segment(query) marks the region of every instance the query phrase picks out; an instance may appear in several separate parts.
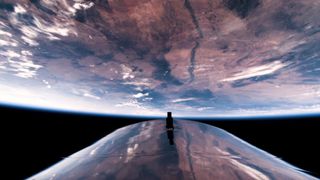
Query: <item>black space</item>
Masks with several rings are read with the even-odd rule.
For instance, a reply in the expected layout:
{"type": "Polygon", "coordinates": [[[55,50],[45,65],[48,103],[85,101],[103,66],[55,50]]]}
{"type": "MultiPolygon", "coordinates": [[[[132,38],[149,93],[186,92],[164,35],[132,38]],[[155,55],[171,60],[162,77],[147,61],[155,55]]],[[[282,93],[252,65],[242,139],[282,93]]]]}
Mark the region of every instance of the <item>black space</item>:
{"type": "MultiPolygon", "coordinates": [[[[38,172],[72,154],[90,145],[96,141],[120,127],[148,119],[111,117],[107,117],[66,113],[49,112],[32,110],[4,107],[0,107],[1,119],[1,149],[4,151],[0,160],[2,167],[5,167],[1,173],[1,177],[9,177],[9,179],[21,179],[26,178],[38,172]]],[[[319,141],[320,127],[320,118],[314,117],[296,118],[265,120],[218,121],[203,121],[203,122],[217,126],[266,151],[298,167],[308,171],[316,177],[320,177],[319,153],[320,151],[319,141]]]]}

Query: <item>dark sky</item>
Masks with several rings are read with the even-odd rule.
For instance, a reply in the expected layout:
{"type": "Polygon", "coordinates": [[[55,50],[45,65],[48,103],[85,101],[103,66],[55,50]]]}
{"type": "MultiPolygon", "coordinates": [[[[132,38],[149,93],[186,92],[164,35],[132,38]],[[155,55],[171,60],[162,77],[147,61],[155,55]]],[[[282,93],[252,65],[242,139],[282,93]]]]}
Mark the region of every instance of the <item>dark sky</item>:
{"type": "MultiPolygon", "coordinates": [[[[38,172],[72,154],[90,145],[101,138],[115,130],[126,125],[145,120],[149,120],[153,118],[138,118],[106,117],[90,115],[65,113],[51,112],[12,108],[4,107],[0,107],[1,119],[1,149],[4,150],[3,155],[4,160],[0,161],[5,168],[2,175],[11,179],[19,179],[26,178],[38,172]]],[[[320,118],[315,117],[295,118],[291,117],[286,119],[256,119],[236,121],[226,120],[228,121],[203,121],[203,122],[217,126],[266,151],[298,167],[311,172],[310,174],[320,177],[320,167],[318,163],[320,149],[319,145],[320,123],[320,118]]]]}

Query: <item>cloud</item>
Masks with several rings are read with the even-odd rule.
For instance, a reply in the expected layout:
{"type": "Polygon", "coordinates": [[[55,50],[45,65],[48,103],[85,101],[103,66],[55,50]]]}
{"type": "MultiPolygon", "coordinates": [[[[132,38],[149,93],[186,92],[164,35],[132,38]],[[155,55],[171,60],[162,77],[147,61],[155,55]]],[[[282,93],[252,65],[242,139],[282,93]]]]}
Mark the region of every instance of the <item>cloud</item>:
{"type": "Polygon", "coordinates": [[[176,99],[172,100],[172,103],[177,103],[189,101],[195,100],[197,98],[179,98],[181,99],[176,99]]]}
{"type": "Polygon", "coordinates": [[[16,47],[19,45],[15,42],[13,42],[0,39],[0,46],[11,46],[16,47]]]}
{"type": "Polygon", "coordinates": [[[14,12],[18,14],[22,14],[27,13],[27,10],[23,7],[21,5],[17,4],[14,8],[14,12]]]}
{"type": "Polygon", "coordinates": [[[92,98],[98,100],[102,99],[101,98],[97,96],[93,95],[89,93],[84,93],[83,96],[86,97],[92,98]]]}
{"type": "Polygon", "coordinates": [[[62,36],[68,36],[71,30],[66,26],[61,23],[58,23],[56,22],[51,25],[51,24],[49,25],[45,23],[41,20],[36,17],[34,17],[34,23],[38,29],[39,32],[47,34],[49,39],[56,38],[58,38],[53,35],[54,34],[62,36]]]}
{"type": "Polygon", "coordinates": [[[8,50],[6,51],[0,51],[0,55],[4,56],[8,58],[18,58],[22,56],[20,54],[15,52],[16,51],[8,50]]]}
{"type": "Polygon", "coordinates": [[[140,98],[144,97],[149,96],[149,93],[138,93],[132,96],[135,98],[140,98]]]}
{"type": "Polygon", "coordinates": [[[32,56],[32,53],[30,51],[22,50],[21,53],[16,52],[11,50],[6,50],[8,51],[0,51],[0,56],[3,56],[8,60],[2,63],[1,64],[1,69],[3,69],[7,71],[8,72],[13,72],[13,75],[23,78],[31,78],[36,76],[37,74],[38,69],[42,68],[43,66],[36,64],[31,60],[30,61],[29,56],[32,56]]]}
{"type": "Polygon", "coordinates": [[[122,77],[124,80],[129,79],[133,79],[135,77],[131,68],[123,64],[121,64],[122,73],[122,77]]]}
{"type": "Polygon", "coordinates": [[[222,82],[228,82],[245,79],[251,78],[253,77],[266,75],[271,74],[282,68],[287,66],[289,64],[285,64],[280,61],[275,61],[271,63],[259,66],[251,67],[239,73],[234,74],[232,77],[226,78],[219,81],[222,82]]]}
{"type": "Polygon", "coordinates": [[[37,46],[40,44],[34,40],[31,39],[25,36],[22,36],[21,39],[29,45],[32,46],[37,46]]]}
{"type": "Polygon", "coordinates": [[[115,106],[118,107],[134,107],[140,109],[146,109],[140,105],[138,101],[134,100],[129,100],[128,102],[124,102],[116,104],[115,106]]]}
{"type": "Polygon", "coordinates": [[[94,3],[92,2],[84,2],[80,0],[76,0],[79,2],[77,2],[73,5],[73,9],[74,8],[78,10],[85,10],[90,8],[94,6],[94,3]]]}
{"type": "Polygon", "coordinates": [[[0,29],[0,35],[4,35],[10,37],[12,37],[12,34],[6,31],[0,29]]]}

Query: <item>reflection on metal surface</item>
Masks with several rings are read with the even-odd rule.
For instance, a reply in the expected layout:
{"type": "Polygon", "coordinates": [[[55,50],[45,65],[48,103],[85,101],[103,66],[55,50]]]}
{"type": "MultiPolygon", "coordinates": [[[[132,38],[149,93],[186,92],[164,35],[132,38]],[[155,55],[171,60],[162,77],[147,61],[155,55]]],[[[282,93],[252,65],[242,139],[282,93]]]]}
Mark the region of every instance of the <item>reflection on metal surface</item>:
{"type": "Polygon", "coordinates": [[[296,179],[294,180],[317,179],[302,172],[298,169],[275,157],[265,152],[218,128],[208,125],[196,122],[179,120],[174,122],[175,129],[167,131],[164,121],[155,120],[146,122],[134,124],[120,129],[114,132],[92,145],[74,154],[44,171],[30,178],[31,179],[142,179],[225,179],[229,180],[236,179],[257,179],[261,180],[276,179],[296,179]],[[172,146],[168,141],[172,135],[172,146]]]}
{"type": "Polygon", "coordinates": [[[174,134],[173,130],[168,130],[167,128],[167,135],[169,142],[170,145],[174,145],[174,134]]]}

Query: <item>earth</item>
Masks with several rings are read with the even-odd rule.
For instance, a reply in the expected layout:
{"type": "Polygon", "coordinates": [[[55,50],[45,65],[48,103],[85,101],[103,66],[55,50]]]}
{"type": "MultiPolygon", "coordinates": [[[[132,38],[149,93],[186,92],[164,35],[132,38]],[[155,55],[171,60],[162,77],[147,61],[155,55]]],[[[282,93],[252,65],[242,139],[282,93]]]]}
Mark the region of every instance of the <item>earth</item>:
{"type": "Polygon", "coordinates": [[[197,122],[180,120],[174,122],[175,128],[172,133],[173,144],[168,139],[170,132],[166,130],[164,120],[157,120],[139,123],[124,127],[112,133],[90,146],[70,156],[53,166],[28,179],[121,179],[205,179],[220,179],[233,180],[237,179],[256,180],[286,179],[313,180],[317,179],[306,174],[300,170],[265,152],[252,146],[227,132],[215,127],[197,122]]]}
{"type": "Polygon", "coordinates": [[[320,4],[319,0],[288,0],[284,1],[266,0],[144,0],[137,1],[122,0],[1,0],[0,5],[0,104],[8,105],[66,111],[70,111],[116,115],[137,115],[141,116],[160,115],[168,111],[174,111],[176,116],[192,117],[253,116],[291,115],[298,114],[311,114],[320,112],[320,4]]]}

